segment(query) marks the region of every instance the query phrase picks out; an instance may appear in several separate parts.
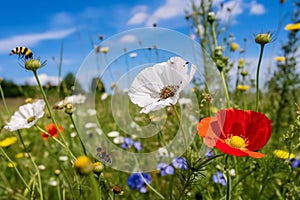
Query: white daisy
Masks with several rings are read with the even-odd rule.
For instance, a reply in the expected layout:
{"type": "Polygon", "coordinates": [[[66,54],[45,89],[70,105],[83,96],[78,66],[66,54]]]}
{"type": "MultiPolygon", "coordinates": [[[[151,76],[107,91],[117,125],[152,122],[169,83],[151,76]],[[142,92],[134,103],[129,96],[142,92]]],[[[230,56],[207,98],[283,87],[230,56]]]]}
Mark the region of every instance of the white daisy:
{"type": "Polygon", "coordinates": [[[179,57],[171,57],[167,62],[159,63],[145,69],[138,74],[135,78],[129,90],[128,94],[132,102],[143,108],[139,113],[148,113],[152,111],[158,110],[167,106],[176,104],[179,97],[179,93],[187,86],[192,79],[196,71],[196,66],[191,64],[190,71],[188,62],[183,59],[179,57]]]}
{"type": "Polygon", "coordinates": [[[28,128],[32,127],[44,114],[44,110],[45,104],[44,100],[37,100],[37,101],[33,103],[29,103],[19,107],[19,110],[15,112],[10,121],[4,128],[12,132],[19,129],[28,128]]]}

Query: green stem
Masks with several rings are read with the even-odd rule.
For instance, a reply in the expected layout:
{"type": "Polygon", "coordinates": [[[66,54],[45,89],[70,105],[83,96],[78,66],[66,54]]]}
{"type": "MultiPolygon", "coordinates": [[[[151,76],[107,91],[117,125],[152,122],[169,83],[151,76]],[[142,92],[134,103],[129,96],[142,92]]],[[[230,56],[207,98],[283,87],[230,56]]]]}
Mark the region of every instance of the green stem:
{"type": "Polygon", "coordinates": [[[211,27],[213,39],[214,44],[215,48],[216,48],[218,44],[217,45],[216,33],[215,28],[215,24],[213,23],[211,23],[211,27]]]}
{"type": "Polygon", "coordinates": [[[30,159],[32,163],[33,164],[37,174],[38,179],[38,183],[41,199],[42,200],[43,200],[43,195],[42,184],[41,179],[40,172],[36,164],[31,155],[29,151],[28,151],[23,139],[21,134],[19,130],[17,130],[18,136],[24,149],[24,150],[30,159]]]}
{"type": "Polygon", "coordinates": [[[256,110],[258,113],[259,107],[259,74],[261,63],[262,58],[264,49],[264,45],[262,43],[259,57],[257,68],[256,79],[256,110]]]}
{"type": "Polygon", "coordinates": [[[224,73],[222,70],[220,73],[222,81],[223,86],[225,91],[226,103],[228,109],[230,106],[230,99],[228,90],[225,78],[224,73]]]}
{"type": "MultiPolygon", "coordinates": [[[[16,172],[23,183],[30,192],[31,194],[32,190],[31,189],[26,182],[18,169],[15,164],[13,164],[13,167],[16,172]]],[[[10,163],[14,163],[7,154],[6,153],[0,145],[0,148],[1,152],[4,156],[10,163]]]]}
{"type": "Polygon", "coordinates": [[[8,115],[10,115],[10,112],[9,111],[6,103],[4,94],[1,84],[0,85],[0,91],[3,104],[8,115]]]}
{"type": "Polygon", "coordinates": [[[79,132],[77,128],[74,120],[72,116],[72,114],[69,114],[71,120],[75,130],[78,136],[82,147],[85,155],[87,156],[87,152],[82,139],[81,138],[79,132]]]}
{"type": "Polygon", "coordinates": [[[35,125],[36,128],[40,130],[40,131],[44,133],[49,137],[50,137],[56,142],[62,146],[69,154],[72,158],[72,159],[76,159],[76,158],[70,150],[67,145],[66,145],[56,138],[54,137],[45,130],[40,127],[37,125],[35,125]]]}
{"type": "Polygon", "coordinates": [[[226,180],[227,181],[226,188],[226,200],[230,200],[231,184],[230,176],[228,166],[228,161],[229,155],[226,155],[225,160],[225,164],[226,180]]]}

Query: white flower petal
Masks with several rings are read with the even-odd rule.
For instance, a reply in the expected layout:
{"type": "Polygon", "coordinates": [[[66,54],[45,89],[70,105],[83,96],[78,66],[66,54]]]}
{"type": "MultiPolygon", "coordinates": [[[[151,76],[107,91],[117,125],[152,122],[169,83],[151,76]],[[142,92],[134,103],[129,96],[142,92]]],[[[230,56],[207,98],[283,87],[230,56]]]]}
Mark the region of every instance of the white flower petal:
{"type": "Polygon", "coordinates": [[[117,137],[121,134],[120,133],[116,131],[112,131],[108,133],[107,136],[110,137],[117,137]]]}
{"type": "Polygon", "coordinates": [[[183,59],[179,57],[172,57],[166,62],[159,63],[154,65],[143,70],[136,76],[129,90],[128,94],[132,102],[143,108],[139,113],[148,113],[152,111],[158,110],[172,104],[176,104],[179,98],[179,94],[189,83],[192,79],[196,71],[196,67],[193,65],[190,66],[190,70],[188,74],[189,64],[183,59]],[[174,90],[174,95],[165,99],[161,97],[162,90],[167,87],[174,90]]]}
{"type": "Polygon", "coordinates": [[[33,103],[29,103],[19,107],[19,110],[15,112],[10,121],[4,128],[12,132],[19,129],[28,128],[32,127],[44,114],[44,110],[45,104],[44,100],[37,100],[37,101],[33,103]],[[28,122],[28,118],[29,119],[32,118],[30,122],[28,122]]]}
{"type": "Polygon", "coordinates": [[[114,143],[116,144],[120,144],[124,142],[124,137],[122,136],[117,136],[119,137],[115,137],[113,140],[114,143]]]}

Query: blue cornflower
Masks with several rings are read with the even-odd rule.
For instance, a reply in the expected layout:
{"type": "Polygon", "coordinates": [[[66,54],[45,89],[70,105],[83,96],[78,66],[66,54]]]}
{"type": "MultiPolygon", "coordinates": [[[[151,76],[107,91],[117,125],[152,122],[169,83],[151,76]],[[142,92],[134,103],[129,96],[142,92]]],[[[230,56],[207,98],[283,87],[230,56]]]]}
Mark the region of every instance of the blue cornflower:
{"type": "Polygon", "coordinates": [[[214,153],[212,149],[208,149],[206,152],[205,156],[208,158],[210,158],[214,156],[214,153]]]}
{"type": "Polygon", "coordinates": [[[290,160],[291,162],[291,164],[292,168],[296,168],[300,167],[300,160],[296,158],[294,158],[290,160]]]}
{"type": "Polygon", "coordinates": [[[142,172],[144,173],[134,173],[130,175],[127,182],[129,187],[133,190],[135,189],[141,191],[139,192],[144,193],[148,190],[146,190],[146,186],[147,186],[143,179],[144,178],[147,183],[150,184],[151,182],[151,176],[149,174],[142,172]],[[142,175],[143,177],[143,178],[141,177],[142,175]]]}
{"type": "Polygon", "coordinates": [[[188,169],[187,162],[185,158],[181,157],[177,157],[177,158],[172,159],[172,163],[175,168],[186,170],[188,169]]]}
{"type": "Polygon", "coordinates": [[[161,176],[165,176],[169,174],[169,175],[173,175],[174,173],[174,168],[170,165],[165,163],[161,163],[159,164],[158,164],[157,168],[160,172],[161,176]]]}
{"type": "Polygon", "coordinates": [[[141,148],[141,143],[139,142],[135,142],[130,138],[124,138],[124,140],[121,146],[122,148],[127,149],[131,147],[132,146],[134,146],[137,151],[141,151],[142,147],[141,148]]]}
{"type": "Polygon", "coordinates": [[[224,186],[226,186],[226,180],[222,172],[218,171],[217,173],[212,176],[212,179],[214,183],[218,183],[224,186]]]}

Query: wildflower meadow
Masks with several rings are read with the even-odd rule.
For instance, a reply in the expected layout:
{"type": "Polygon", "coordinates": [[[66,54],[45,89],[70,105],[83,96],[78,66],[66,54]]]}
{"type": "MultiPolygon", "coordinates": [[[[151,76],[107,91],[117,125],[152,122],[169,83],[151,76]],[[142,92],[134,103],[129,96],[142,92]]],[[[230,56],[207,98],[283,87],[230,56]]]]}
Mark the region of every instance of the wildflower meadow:
{"type": "MultiPolygon", "coordinates": [[[[36,85],[18,85],[0,77],[0,199],[53,199],[57,200],[74,199],[172,199],[176,200],[183,199],[237,199],[242,200],[288,199],[295,200],[300,199],[300,144],[299,63],[300,1],[294,0],[290,23],[278,25],[280,31],[284,31],[287,37],[281,41],[281,49],[270,49],[271,44],[278,42],[276,31],[264,31],[253,34],[252,40],[244,40],[245,44],[238,44],[235,38],[244,36],[229,34],[214,11],[212,0],[191,1],[190,12],[186,12],[185,19],[193,37],[157,25],[125,31],[108,38],[99,37],[99,41],[80,65],[76,74],[70,73],[60,80],[58,85],[42,84],[40,70],[49,68],[48,61],[39,56],[38,48],[34,51],[30,46],[17,46],[7,53],[15,67],[15,71],[23,69],[34,76],[36,85]],[[266,51],[276,51],[276,55],[269,66],[262,65],[266,51]],[[257,56],[254,62],[248,58],[246,45],[257,49],[257,56]],[[124,44],[119,42],[124,38],[138,38],[138,41],[124,44]]],[[[287,2],[280,0],[271,4],[283,4],[287,2]]],[[[228,15],[235,11],[227,10],[228,15]]]]}

